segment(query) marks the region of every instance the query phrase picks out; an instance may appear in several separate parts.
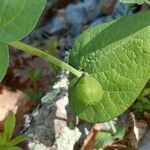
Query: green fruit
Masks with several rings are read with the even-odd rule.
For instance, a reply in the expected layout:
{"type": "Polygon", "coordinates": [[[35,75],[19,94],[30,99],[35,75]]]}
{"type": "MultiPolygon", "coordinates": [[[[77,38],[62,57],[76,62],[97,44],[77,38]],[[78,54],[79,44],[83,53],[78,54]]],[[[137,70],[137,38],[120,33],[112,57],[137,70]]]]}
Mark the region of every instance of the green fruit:
{"type": "Polygon", "coordinates": [[[69,98],[70,104],[73,110],[76,114],[78,114],[84,110],[86,106],[87,107],[93,105],[97,105],[100,100],[102,99],[103,95],[103,90],[101,85],[95,78],[88,75],[84,75],[80,78],[77,78],[77,77],[72,80],[69,87],[69,98]]]}

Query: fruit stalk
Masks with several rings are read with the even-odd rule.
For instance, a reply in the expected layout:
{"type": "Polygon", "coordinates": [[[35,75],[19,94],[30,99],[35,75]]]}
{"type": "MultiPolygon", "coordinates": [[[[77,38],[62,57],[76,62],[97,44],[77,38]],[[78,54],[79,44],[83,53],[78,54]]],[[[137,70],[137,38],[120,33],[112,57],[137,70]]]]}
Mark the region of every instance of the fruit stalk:
{"type": "Polygon", "coordinates": [[[53,56],[43,51],[38,49],[31,46],[18,41],[14,41],[16,42],[12,42],[8,44],[13,47],[23,51],[37,56],[48,61],[49,62],[59,66],[62,68],[66,69],[67,70],[73,74],[78,77],[81,77],[82,75],[83,74],[68,64],[53,56]]]}

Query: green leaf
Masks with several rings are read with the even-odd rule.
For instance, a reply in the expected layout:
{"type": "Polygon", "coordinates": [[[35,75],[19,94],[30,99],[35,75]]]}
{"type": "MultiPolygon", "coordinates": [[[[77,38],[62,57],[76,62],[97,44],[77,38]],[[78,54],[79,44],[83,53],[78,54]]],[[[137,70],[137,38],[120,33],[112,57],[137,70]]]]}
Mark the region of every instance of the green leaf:
{"type": "Polygon", "coordinates": [[[38,69],[30,69],[26,72],[28,72],[28,75],[30,79],[33,83],[34,84],[37,82],[42,74],[42,70],[37,68],[38,69]]]}
{"type": "Polygon", "coordinates": [[[19,14],[24,7],[26,2],[26,0],[1,0],[0,3],[0,27],[7,25],[9,23],[14,20],[14,19],[18,14],[19,16],[19,14]]]}
{"type": "Polygon", "coordinates": [[[148,111],[149,113],[150,109],[150,100],[148,98],[144,97],[140,97],[139,102],[142,106],[143,110],[148,111]]]}
{"type": "Polygon", "coordinates": [[[14,146],[25,140],[26,140],[26,136],[24,135],[20,135],[18,136],[7,144],[9,146],[14,146]]]}
{"type": "Polygon", "coordinates": [[[120,0],[120,2],[127,3],[136,3],[140,5],[141,4],[142,4],[148,0],[120,0]]]}
{"type": "Polygon", "coordinates": [[[21,150],[23,149],[17,146],[10,147],[5,145],[1,146],[0,145],[0,150],[21,150]]]}
{"type": "Polygon", "coordinates": [[[0,146],[6,143],[5,139],[2,133],[0,133],[0,146]]]}
{"type": "MultiPolygon", "coordinates": [[[[21,9],[20,12],[16,13],[14,9],[13,12],[17,14],[15,15],[13,15],[13,21],[11,17],[12,14],[8,12],[11,12],[12,8],[15,7],[15,6],[13,6],[14,0],[9,0],[9,2],[7,8],[8,13],[3,17],[2,15],[2,19],[3,18],[7,16],[7,17],[5,21],[6,22],[8,23],[3,26],[1,24],[0,29],[0,41],[4,43],[7,43],[18,40],[22,38],[31,32],[37,23],[38,20],[45,6],[46,2],[46,0],[26,0],[26,2],[25,2],[22,0],[16,0],[20,3],[22,3],[23,4],[19,6],[23,9],[21,9]],[[10,20],[11,18],[11,22],[10,20]]],[[[17,7],[17,4],[16,6],[17,7]]]]}
{"type": "Polygon", "coordinates": [[[55,55],[55,54],[57,50],[58,43],[56,41],[52,41],[47,49],[49,54],[54,55],[55,55]]]}
{"type": "Polygon", "coordinates": [[[131,106],[133,107],[131,107],[136,114],[142,114],[144,111],[142,104],[138,101],[137,101],[131,106]]]}
{"type": "Polygon", "coordinates": [[[115,134],[113,135],[109,132],[108,131],[104,131],[103,129],[103,131],[99,131],[96,136],[94,143],[94,148],[98,149],[101,148],[105,147],[107,145],[112,144],[114,140],[118,140],[123,138],[125,134],[125,127],[122,125],[116,125],[116,130],[117,130],[115,134]]]}
{"type": "Polygon", "coordinates": [[[17,146],[12,146],[14,147],[8,147],[8,149],[6,150],[24,150],[22,148],[17,146]]]}
{"type": "Polygon", "coordinates": [[[15,127],[15,123],[16,121],[15,116],[13,112],[9,112],[9,113],[6,119],[4,126],[4,130],[3,134],[7,142],[9,142],[11,140],[15,127]]]}
{"type": "Polygon", "coordinates": [[[120,124],[121,125],[116,125],[116,130],[117,130],[115,134],[113,136],[114,140],[122,139],[124,137],[125,133],[125,126],[120,124]]]}
{"type": "Polygon", "coordinates": [[[104,131],[99,131],[96,136],[94,143],[94,147],[95,149],[99,149],[105,147],[107,145],[112,144],[114,139],[113,138],[110,132],[104,131]]]}
{"type": "Polygon", "coordinates": [[[148,87],[146,88],[144,88],[139,97],[143,97],[149,95],[150,93],[150,88],[148,87]]]}
{"type": "Polygon", "coordinates": [[[4,44],[0,43],[0,82],[1,82],[3,78],[6,73],[8,65],[9,59],[9,57],[8,46],[4,44]]]}
{"type": "Polygon", "coordinates": [[[37,90],[28,90],[26,93],[29,97],[31,101],[35,101],[36,102],[40,101],[43,96],[45,95],[44,92],[37,90]]]}
{"type": "MultiPolygon", "coordinates": [[[[101,85],[103,89],[104,93],[103,98],[95,105],[88,106],[76,113],[80,118],[89,122],[105,122],[113,119],[118,116],[126,110],[135,100],[141,92],[144,87],[150,76],[150,11],[144,11],[139,13],[132,16],[123,17],[122,19],[117,20],[101,25],[96,26],[84,32],[75,42],[72,49],[70,56],[70,64],[76,68],[81,69],[97,79],[97,80],[101,85]]],[[[69,94],[70,104],[73,110],[77,106],[72,105],[71,101],[77,101],[73,98],[69,94]]]]}

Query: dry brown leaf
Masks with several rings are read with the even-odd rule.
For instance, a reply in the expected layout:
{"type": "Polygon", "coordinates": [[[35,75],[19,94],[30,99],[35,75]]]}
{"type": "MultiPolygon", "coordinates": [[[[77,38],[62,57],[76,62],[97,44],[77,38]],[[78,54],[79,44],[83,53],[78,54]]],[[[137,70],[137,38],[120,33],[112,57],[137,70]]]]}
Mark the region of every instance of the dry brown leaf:
{"type": "Polygon", "coordinates": [[[93,126],[90,131],[87,137],[84,141],[84,143],[81,148],[81,150],[92,150],[93,148],[94,141],[96,136],[97,132],[100,131],[101,127],[100,128],[100,124],[96,123],[98,124],[93,125],[93,126]]]}
{"type": "Polygon", "coordinates": [[[29,111],[34,104],[32,102],[28,101],[29,99],[29,98],[26,94],[19,90],[14,91],[16,92],[10,90],[9,88],[3,86],[1,89],[0,94],[0,129],[2,130],[4,123],[4,121],[9,111],[11,111],[15,113],[16,114],[17,124],[22,122],[24,119],[24,115],[29,111]]]}

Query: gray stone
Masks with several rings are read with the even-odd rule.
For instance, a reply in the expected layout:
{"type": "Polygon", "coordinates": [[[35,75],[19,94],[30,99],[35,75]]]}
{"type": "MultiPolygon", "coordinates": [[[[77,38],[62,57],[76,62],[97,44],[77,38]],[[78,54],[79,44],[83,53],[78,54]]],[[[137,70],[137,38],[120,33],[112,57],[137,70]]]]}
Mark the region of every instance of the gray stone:
{"type": "Polygon", "coordinates": [[[77,25],[81,25],[83,22],[86,16],[86,11],[84,7],[83,3],[80,2],[76,4],[71,4],[67,6],[66,11],[66,19],[68,24],[72,26],[75,26],[76,28],[77,25]]]}
{"type": "Polygon", "coordinates": [[[86,12],[88,21],[90,22],[95,20],[100,14],[101,12],[100,8],[102,3],[101,0],[84,0],[84,2],[83,2],[86,12]]]}
{"type": "MultiPolygon", "coordinates": [[[[59,77],[60,77],[60,80],[53,86],[53,90],[50,92],[52,93],[54,92],[55,94],[48,94],[42,99],[42,103],[31,114],[26,117],[26,122],[24,126],[24,131],[27,136],[28,136],[29,141],[28,148],[34,150],[41,149],[45,150],[52,149],[56,149],[52,147],[57,147],[57,143],[54,142],[59,138],[61,139],[63,138],[60,138],[63,133],[64,135],[64,128],[68,128],[67,126],[70,124],[76,125],[76,117],[72,112],[69,106],[68,105],[68,97],[67,93],[68,83],[67,75],[66,73],[62,73],[59,77]],[[49,101],[48,95],[53,95],[53,101],[51,98],[49,101]],[[57,90],[57,94],[56,95],[56,90],[57,90]],[[47,99],[47,100],[44,99],[48,98],[47,99]]],[[[70,131],[71,133],[76,131],[70,131]]],[[[76,142],[76,137],[75,140],[76,142]]]]}
{"type": "Polygon", "coordinates": [[[148,128],[147,131],[140,142],[138,148],[138,150],[150,150],[150,128],[148,128]]]}
{"type": "Polygon", "coordinates": [[[102,16],[104,17],[100,17],[90,24],[90,27],[97,26],[95,25],[101,24],[107,22],[108,16],[102,16]]]}
{"type": "Polygon", "coordinates": [[[63,17],[59,16],[54,17],[50,22],[49,22],[47,26],[44,27],[44,32],[48,34],[49,35],[55,34],[58,33],[63,32],[67,29],[66,24],[66,23],[63,17]]]}
{"type": "Polygon", "coordinates": [[[135,9],[136,8],[134,4],[130,4],[129,6],[129,4],[125,4],[121,3],[118,1],[115,6],[112,16],[113,19],[117,19],[123,17],[123,16],[132,15],[135,9]]]}

